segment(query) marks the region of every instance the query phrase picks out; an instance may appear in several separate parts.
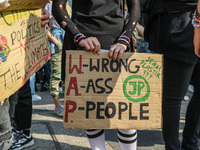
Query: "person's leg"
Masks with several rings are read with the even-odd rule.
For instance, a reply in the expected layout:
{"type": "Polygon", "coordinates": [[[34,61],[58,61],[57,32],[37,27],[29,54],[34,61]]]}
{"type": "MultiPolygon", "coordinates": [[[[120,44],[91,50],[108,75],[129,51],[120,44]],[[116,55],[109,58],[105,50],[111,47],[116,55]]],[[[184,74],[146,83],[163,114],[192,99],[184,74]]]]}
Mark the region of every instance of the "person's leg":
{"type": "Polygon", "coordinates": [[[41,97],[37,94],[35,92],[35,72],[30,78],[30,85],[32,97],[33,102],[34,101],[41,100],[41,97]]]}
{"type": "Polygon", "coordinates": [[[32,115],[32,101],[31,90],[29,84],[29,79],[24,85],[23,87],[19,89],[18,100],[18,102],[16,106],[15,117],[15,121],[17,125],[17,130],[19,130],[30,129],[31,125],[32,115]]]}
{"type": "Polygon", "coordinates": [[[32,98],[29,80],[24,84],[24,86],[23,87],[19,89],[18,98],[18,102],[15,109],[15,118],[14,118],[18,132],[20,130],[18,138],[13,142],[11,148],[9,149],[23,148],[28,147],[34,145],[34,141],[32,137],[32,135],[30,131],[31,126],[32,114],[32,98]]]}
{"type": "Polygon", "coordinates": [[[9,98],[10,105],[9,112],[11,123],[12,131],[13,139],[12,143],[13,143],[16,141],[18,134],[19,136],[19,130],[18,132],[16,124],[14,120],[15,116],[15,109],[16,105],[18,102],[18,95],[19,91],[15,92],[13,95],[12,94],[9,98]]]}
{"type": "Polygon", "coordinates": [[[11,127],[9,113],[9,101],[7,100],[6,99],[2,105],[0,102],[0,149],[3,150],[8,150],[10,147],[12,143],[12,138],[13,138],[11,130],[11,127]]]}
{"type": "Polygon", "coordinates": [[[91,146],[91,149],[94,150],[105,150],[105,137],[104,130],[102,129],[95,129],[93,130],[86,130],[86,132],[89,142],[91,146]]]}
{"type": "Polygon", "coordinates": [[[9,98],[10,108],[9,109],[9,113],[11,121],[11,126],[14,126],[15,122],[14,124],[15,111],[15,107],[18,101],[18,92],[20,91],[15,92],[13,95],[12,94],[9,98]]]}
{"type": "Polygon", "coordinates": [[[198,62],[195,67],[193,73],[192,79],[194,88],[194,92],[192,97],[188,105],[186,113],[186,120],[184,129],[183,134],[182,148],[185,150],[198,150],[198,138],[200,130],[200,63],[198,62]]]}
{"type": "MultiPolygon", "coordinates": [[[[52,54],[51,65],[51,70],[50,87],[50,94],[52,97],[54,101],[55,107],[55,112],[54,110],[55,115],[59,116],[60,117],[64,116],[63,115],[63,112],[61,111],[61,106],[59,98],[59,89],[60,91],[59,85],[61,81],[61,58],[62,52],[60,49],[60,51],[54,54],[52,54]],[[56,111],[57,108],[60,109],[60,110],[56,111]]],[[[57,45],[55,48],[56,49],[58,49],[57,45]]]]}
{"type": "Polygon", "coordinates": [[[44,66],[43,65],[44,70],[47,80],[48,84],[50,82],[51,70],[50,65],[50,61],[47,61],[44,66]]]}
{"type": "Polygon", "coordinates": [[[41,85],[41,87],[40,91],[46,91],[48,90],[44,87],[45,83],[44,72],[43,66],[37,73],[38,73],[39,81],[41,85]]]}
{"type": "Polygon", "coordinates": [[[121,149],[122,150],[136,150],[137,148],[137,131],[133,129],[118,129],[118,139],[121,149]]]}
{"type": "Polygon", "coordinates": [[[162,106],[163,122],[163,126],[162,130],[163,132],[163,136],[165,143],[166,150],[181,150],[180,146],[179,137],[179,129],[180,113],[181,103],[186,92],[190,81],[191,76],[193,71],[194,65],[182,62],[167,58],[164,58],[163,82],[163,99],[162,106]]]}

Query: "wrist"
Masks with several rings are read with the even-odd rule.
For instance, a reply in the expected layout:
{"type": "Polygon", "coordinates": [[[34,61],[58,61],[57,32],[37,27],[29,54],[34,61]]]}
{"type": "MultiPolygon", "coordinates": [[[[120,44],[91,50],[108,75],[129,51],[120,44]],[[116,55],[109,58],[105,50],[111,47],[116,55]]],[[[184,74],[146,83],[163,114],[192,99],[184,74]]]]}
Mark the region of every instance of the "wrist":
{"type": "Polygon", "coordinates": [[[198,11],[199,10],[195,10],[194,14],[193,15],[192,23],[194,27],[200,27],[200,15],[198,11]]]}
{"type": "Polygon", "coordinates": [[[79,33],[75,35],[74,38],[74,42],[75,44],[79,43],[82,39],[85,39],[86,37],[84,34],[80,33],[79,33]]]}
{"type": "Polygon", "coordinates": [[[200,28],[198,27],[194,27],[194,30],[200,32],[200,28]]]}
{"type": "Polygon", "coordinates": [[[120,35],[122,36],[119,36],[118,41],[125,41],[128,45],[130,42],[130,38],[124,35],[120,35]]]}
{"type": "Polygon", "coordinates": [[[115,42],[117,43],[125,45],[127,50],[129,50],[130,46],[130,38],[124,35],[120,35],[122,36],[119,36],[118,40],[115,42]]]}

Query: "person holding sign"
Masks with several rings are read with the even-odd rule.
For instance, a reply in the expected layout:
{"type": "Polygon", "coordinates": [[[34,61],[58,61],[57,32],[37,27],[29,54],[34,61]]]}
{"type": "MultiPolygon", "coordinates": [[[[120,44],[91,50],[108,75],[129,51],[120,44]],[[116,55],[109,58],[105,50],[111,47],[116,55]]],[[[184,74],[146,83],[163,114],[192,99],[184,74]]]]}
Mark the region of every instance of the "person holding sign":
{"type": "Polygon", "coordinates": [[[59,117],[63,117],[63,108],[60,103],[59,96],[59,92],[60,92],[59,88],[59,84],[62,83],[61,80],[61,62],[62,48],[64,37],[64,35],[65,31],[60,27],[51,13],[52,7],[51,1],[48,3],[47,3],[45,7],[48,11],[50,15],[50,26],[51,31],[48,31],[48,37],[51,50],[51,54],[52,58],[50,62],[51,63],[51,67],[50,86],[50,94],[52,97],[54,101],[55,107],[54,114],[59,117]]]}
{"type": "MultiPolygon", "coordinates": [[[[12,97],[12,95],[9,99],[11,104],[17,102],[17,104],[12,104],[14,105],[13,109],[11,107],[9,108],[13,110],[8,110],[10,111],[10,117],[14,116],[14,118],[16,125],[15,135],[10,147],[10,149],[22,149],[34,145],[34,140],[31,133],[30,128],[31,128],[32,112],[32,96],[30,87],[29,80],[14,94],[16,96],[12,97]]],[[[48,11],[44,9],[44,13],[41,16],[41,21],[42,19],[41,26],[45,26],[45,24],[48,24],[49,20],[49,15],[48,11]]],[[[7,126],[7,128],[11,128],[11,126],[7,126]]],[[[0,144],[0,148],[1,150],[1,146],[0,144]]],[[[1,129],[1,124],[0,127],[1,129]]],[[[1,115],[1,111],[0,114],[1,115]]]]}
{"type": "MultiPolygon", "coordinates": [[[[125,22],[123,12],[121,8],[121,0],[83,0],[77,0],[72,2],[72,17],[71,20],[65,8],[67,1],[65,0],[54,0],[52,10],[54,16],[59,24],[65,31],[65,40],[63,45],[62,66],[62,78],[64,81],[65,73],[65,50],[77,50],[84,49],[93,53],[94,54],[100,54],[100,49],[105,49],[109,50],[109,57],[115,60],[120,60],[124,52],[130,50],[130,39],[134,29],[136,26],[139,14],[139,0],[126,0],[128,5],[128,14],[125,22]]],[[[118,137],[121,149],[124,150],[136,150],[137,140],[137,135],[136,130],[118,130],[118,137]]],[[[105,143],[104,130],[99,129],[95,130],[87,130],[86,132],[91,146],[93,150],[105,150],[105,143]]]]}

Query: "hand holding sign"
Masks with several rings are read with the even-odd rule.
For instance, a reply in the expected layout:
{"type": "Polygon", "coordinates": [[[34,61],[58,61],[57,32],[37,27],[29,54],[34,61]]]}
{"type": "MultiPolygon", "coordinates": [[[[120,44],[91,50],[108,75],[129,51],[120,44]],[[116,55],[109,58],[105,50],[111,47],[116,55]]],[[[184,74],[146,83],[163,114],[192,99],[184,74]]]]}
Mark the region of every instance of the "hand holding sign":
{"type": "Polygon", "coordinates": [[[41,26],[44,26],[49,23],[49,13],[45,8],[44,11],[43,15],[41,15],[41,21],[42,19],[41,26]]]}
{"type": "Polygon", "coordinates": [[[81,47],[83,47],[88,51],[90,51],[94,53],[92,54],[98,53],[96,54],[100,54],[100,50],[101,46],[97,38],[95,37],[89,37],[85,39],[83,39],[77,44],[81,47]]]}
{"type": "Polygon", "coordinates": [[[120,60],[121,59],[123,54],[127,47],[127,46],[123,44],[118,43],[113,45],[110,47],[109,53],[109,57],[113,59],[113,60],[117,60],[115,59],[120,60]]]}

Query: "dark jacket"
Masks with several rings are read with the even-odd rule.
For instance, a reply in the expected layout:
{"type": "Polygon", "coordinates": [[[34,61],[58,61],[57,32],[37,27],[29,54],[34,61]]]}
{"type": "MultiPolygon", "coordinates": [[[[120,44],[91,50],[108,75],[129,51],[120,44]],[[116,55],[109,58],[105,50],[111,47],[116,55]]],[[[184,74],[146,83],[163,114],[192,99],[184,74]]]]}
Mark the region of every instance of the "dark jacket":
{"type": "Polygon", "coordinates": [[[177,0],[155,0],[156,2],[145,30],[145,40],[149,42],[149,49],[158,53],[163,53],[166,57],[182,61],[189,63],[194,64],[197,62],[197,57],[194,53],[193,39],[194,33],[194,28],[191,22],[192,18],[192,16],[196,8],[197,4],[194,0],[189,2],[177,0]]]}

